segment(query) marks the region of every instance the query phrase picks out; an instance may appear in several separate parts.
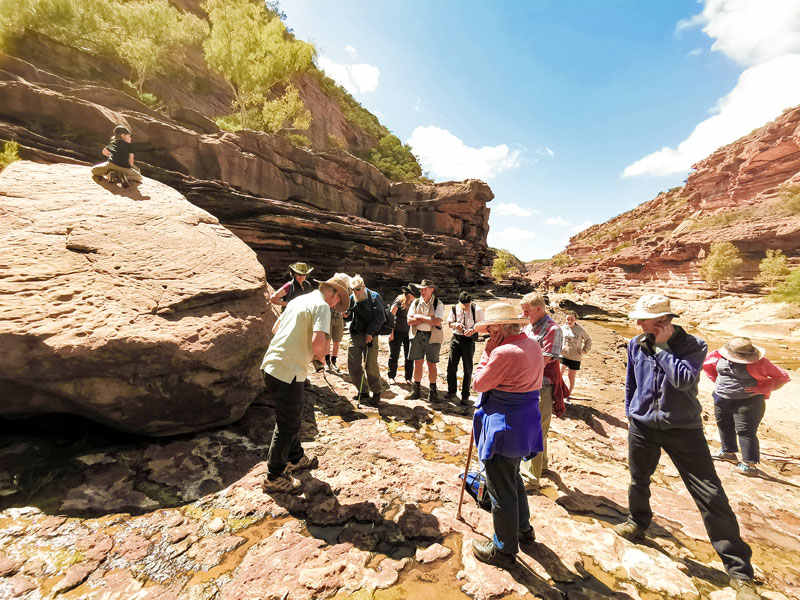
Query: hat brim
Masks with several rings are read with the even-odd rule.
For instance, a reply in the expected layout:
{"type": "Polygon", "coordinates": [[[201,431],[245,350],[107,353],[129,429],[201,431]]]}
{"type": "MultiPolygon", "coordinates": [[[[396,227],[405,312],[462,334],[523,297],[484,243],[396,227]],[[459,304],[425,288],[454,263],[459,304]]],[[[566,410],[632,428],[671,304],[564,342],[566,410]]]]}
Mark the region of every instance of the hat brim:
{"type": "Polygon", "coordinates": [[[314,270],[314,267],[310,267],[306,272],[301,272],[297,270],[291,266],[289,266],[289,270],[293,273],[297,275],[302,275],[307,276],[311,274],[314,270]]]}
{"type": "Polygon", "coordinates": [[[719,354],[729,361],[740,364],[750,364],[760,361],[765,355],[765,351],[763,348],[753,345],[753,347],[758,351],[758,356],[750,359],[732,353],[725,347],[719,348],[719,354]]]}
{"type": "Polygon", "coordinates": [[[517,324],[523,325],[529,323],[529,319],[525,317],[518,318],[513,318],[481,321],[475,324],[474,329],[478,332],[485,333],[489,326],[494,325],[517,324]]]}
{"type": "Polygon", "coordinates": [[[675,313],[670,311],[657,313],[651,313],[644,311],[639,311],[635,310],[629,313],[628,318],[632,320],[646,319],[650,319],[659,318],[665,316],[671,316],[675,318],[679,318],[679,315],[675,313]]]}

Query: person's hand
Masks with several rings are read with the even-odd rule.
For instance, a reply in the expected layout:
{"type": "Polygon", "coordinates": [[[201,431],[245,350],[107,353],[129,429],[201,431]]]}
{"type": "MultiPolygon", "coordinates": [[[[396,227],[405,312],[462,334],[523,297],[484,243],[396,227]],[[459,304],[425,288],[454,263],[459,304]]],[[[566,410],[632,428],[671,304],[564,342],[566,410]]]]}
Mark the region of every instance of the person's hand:
{"type": "Polygon", "coordinates": [[[313,366],[314,366],[315,372],[319,372],[323,370],[324,368],[324,363],[320,360],[318,358],[314,358],[312,362],[313,366]]]}
{"type": "Polygon", "coordinates": [[[502,342],[503,336],[502,329],[498,328],[489,332],[490,336],[485,348],[486,353],[489,354],[502,342]]]}
{"type": "Polygon", "coordinates": [[[365,340],[367,344],[371,344],[373,340],[373,336],[369,334],[368,333],[365,337],[365,340]]]}
{"type": "Polygon", "coordinates": [[[646,355],[651,356],[655,354],[656,349],[654,344],[655,340],[653,333],[642,333],[635,338],[637,343],[641,348],[646,355]]]}
{"type": "Polygon", "coordinates": [[[655,338],[654,343],[657,345],[665,345],[675,332],[674,327],[671,322],[665,322],[661,323],[656,324],[655,338]]]}
{"type": "Polygon", "coordinates": [[[463,332],[463,335],[467,336],[471,336],[475,334],[475,330],[474,328],[472,329],[468,329],[463,332]]]}
{"type": "Polygon", "coordinates": [[[393,341],[394,337],[394,331],[393,331],[389,334],[389,338],[388,338],[390,342],[393,341]]]}

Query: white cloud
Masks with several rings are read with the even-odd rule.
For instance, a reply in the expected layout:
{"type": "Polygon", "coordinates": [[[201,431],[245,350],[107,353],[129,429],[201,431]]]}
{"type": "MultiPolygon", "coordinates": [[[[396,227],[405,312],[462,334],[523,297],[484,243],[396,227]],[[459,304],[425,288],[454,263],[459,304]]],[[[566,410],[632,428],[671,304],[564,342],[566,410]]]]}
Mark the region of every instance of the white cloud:
{"type": "Polygon", "coordinates": [[[344,49],[351,57],[355,59],[358,55],[358,53],[356,49],[351,45],[347,45],[344,49]]]}
{"type": "Polygon", "coordinates": [[[702,31],[715,40],[712,46],[712,50],[721,52],[742,65],[755,65],[786,54],[800,52],[800,3],[796,0],[706,0],[702,13],[680,21],[675,28],[679,31],[702,25],[702,31]]]}
{"type": "Polygon", "coordinates": [[[544,148],[545,151],[551,158],[554,157],[554,152],[551,148],[547,147],[544,148]]]}
{"type": "Polygon", "coordinates": [[[702,54],[703,50],[702,48],[695,48],[693,49],[686,54],[689,56],[697,56],[701,54],[702,54]]]}
{"type": "Polygon", "coordinates": [[[424,171],[430,172],[435,178],[446,179],[456,179],[475,178],[487,180],[492,178],[504,171],[518,167],[520,163],[520,150],[512,150],[505,144],[477,148],[468,146],[460,139],[448,131],[434,126],[416,127],[407,141],[420,160],[424,171]]]}
{"type": "Polygon", "coordinates": [[[785,109],[800,104],[800,77],[791,74],[800,73],[800,53],[781,56],[759,65],[748,68],[740,76],[735,88],[712,109],[713,115],[696,126],[693,132],[675,148],[665,147],[644,157],[625,168],[623,177],[642,175],[665,175],[687,171],[692,164],[705,157],[719,147],[735,140],[778,116],[785,109]]]}
{"type": "Polygon", "coordinates": [[[508,227],[502,230],[490,228],[487,238],[487,243],[490,247],[507,249],[516,255],[512,248],[516,248],[527,245],[524,242],[529,242],[537,238],[536,233],[533,231],[516,227],[508,227]]]}
{"type": "Polygon", "coordinates": [[[416,112],[421,112],[422,110],[422,101],[420,97],[417,97],[417,98],[413,107],[416,112]]]}
{"type": "Polygon", "coordinates": [[[555,217],[550,217],[546,219],[545,224],[553,226],[568,226],[571,224],[567,220],[560,216],[555,217]]]}
{"type": "Polygon", "coordinates": [[[380,69],[374,65],[366,64],[343,64],[337,63],[326,56],[322,55],[318,59],[318,66],[328,75],[352,94],[374,92],[377,88],[379,83],[380,69]]]}
{"type": "Polygon", "coordinates": [[[522,207],[515,203],[507,203],[499,202],[491,206],[492,214],[500,216],[525,217],[529,217],[540,213],[540,211],[527,209],[522,207]]]}

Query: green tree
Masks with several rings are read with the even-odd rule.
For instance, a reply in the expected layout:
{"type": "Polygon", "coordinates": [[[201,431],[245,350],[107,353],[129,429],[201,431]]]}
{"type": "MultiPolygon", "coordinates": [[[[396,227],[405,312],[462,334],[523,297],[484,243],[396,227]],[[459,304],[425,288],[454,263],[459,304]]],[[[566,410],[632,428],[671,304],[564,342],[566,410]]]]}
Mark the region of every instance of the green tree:
{"type": "Polygon", "coordinates": [[[305,130],[309,128],[312,119],[312,115],[303,102],[296,87],[289,84],[282,95],[270,101],[264,103],[262,111],[263,124],[266,131],[274,133],[288,127],[305,130]]]}
{"type": "Polygon", "coordinates": [[[701,264],[699,268],[700,273],[704,280],[711,284],[716,283],[718,286],[718,294],[721,290],[722,282],[730,279],[734,276],[741,266],[743,262],[738,249],[730,242],[716,242],[711,245],[708,254],[701,264]]]}
{"type": "Polygon", "coordinates": [[[0,171],[13,162],[19,159],[18,151],[19,147],[18,143],[13,141],[8,141],[3,144],[3,149],[0,153],[0,171]]]}
{"type": "Polygon", "coordinates": [[[760,273],[758,277],[759,282],[768,287],[773,287],[786,278],[790,271],[786,257],[781,250],[777,250],[767,249],[765,258],[760,261],[759,266],[760,273]]]}
{"type": "Polygon", "coordinates": [[[234,95],[234,109],[239,111],[242,127],[248,127],[251,108],[258,108],[257,115],[261,115],[270,90],[277,84],[288,82],[290,77],[311,67],[315,52],[313,45],[295,39],[286,29],[280,18],[261,3],[248,0],[207,0],[204,7],[208,14],[211,25],[210,34],[203,45],[207,63],[223,75],[230,85],[234,95]]]}
{"type": "Polygon", "coordinates": [[[779,284],[769,297],[771,300],[787,302],[800,305],[800,269],[794,269],[781,284],[779,284]]]}
{"type": "Polygon", "coordinates": [[[422,173],[419,163],[413,154],[410,146],[403,144],[397,136],[389,134],[380,139],[377,146],[369,152],[368,160],[390,179],[397,181],[409,181],[420,177],[422,173]]]}
{"type": "Polygon", "coordinates": [[[508,274],[515,270],[520,271],[524,268],[524,264],[514,255],[507,250],[499,249],[493,249],[495,253],[495,258],[491,269],[492,277],[496,280],[504,279],[508,274]]]}

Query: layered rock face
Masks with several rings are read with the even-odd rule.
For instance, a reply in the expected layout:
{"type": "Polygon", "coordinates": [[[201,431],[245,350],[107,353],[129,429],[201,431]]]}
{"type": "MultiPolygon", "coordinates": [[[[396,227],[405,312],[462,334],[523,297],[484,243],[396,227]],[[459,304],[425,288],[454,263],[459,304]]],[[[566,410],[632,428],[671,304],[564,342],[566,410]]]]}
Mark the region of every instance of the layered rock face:
{"type": "Polygon", "coordinates": [[[739,249],[746,261],[738,283],[741,289],[755,288],[751,279],[758,274],[758,263],[768,249],[781,249],[791,259],[800,260],[800,212],[787,203],[784,191],[800,183],[800,106],[783,113],[780,117],[695,164],[685,186],[661,193],[654,199],[605,223],[591,227],[572,238],[563,258],[555,263],[536,263],[530,273],[534,280],[558,286],[571,281],[587,281],[593,272],[599,275],[598,280],[614,287],[652,279],[674,279],[684,285],[708,287],[699,277],[698,267],[712,242],[730,241],[739,249]]]}
{"type": "Polygon", "coordinates": [[[125,188],[92,181],[89,168],[75,165],[44,165],[23,161],[11,164],[0,175],[0,236],[4,241],[0,274],[0,415],[15,416],[42,413],[73,413],[135,433],[164,436],[237,421],[263,387],[257,365],[268,343],[274,315],[266,302],[264,272],[254,253],[207,212],[190,204],[176,191],[147,178],[140,186],[125,188]]]}
{"type": "Polygon", "coordinates": [[[430,276],[440,279],[445,291],[484,280],[482,273],[492,259],[486,243],[489,211],[485,204],[494,197],[487,184],[475,180],[429,185],[398,184],[390,182],[373,166],[345,152],[314,152],[295,147],[282,137],[251,131],[223,132],[199,113],[173,110],[172,117],[150,109],[121,91],[52,74],[20,59],[4,55],[0,65],[0,139],[17,138],[25,157],[49,162],[70,160],[84,164],[95,162],[115,123],[125,123],[133,130],[136,158],[144,174],[178,188],[189,200],[210,211],[257,251],[272,284],[282,283],[288,265],[300,259],[312,263],[323,276],[334,271],[361,272],[373,286],[392,286],[430,276]]]}

